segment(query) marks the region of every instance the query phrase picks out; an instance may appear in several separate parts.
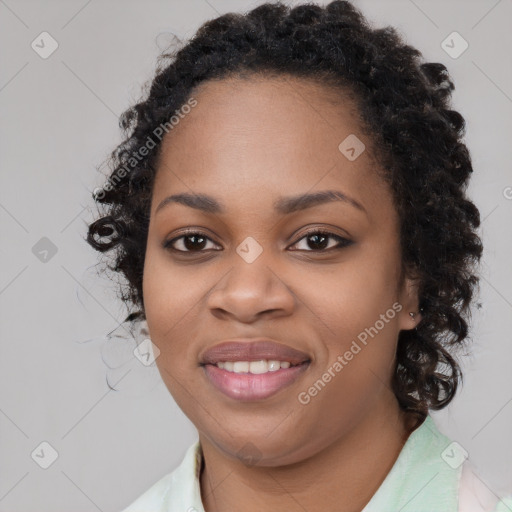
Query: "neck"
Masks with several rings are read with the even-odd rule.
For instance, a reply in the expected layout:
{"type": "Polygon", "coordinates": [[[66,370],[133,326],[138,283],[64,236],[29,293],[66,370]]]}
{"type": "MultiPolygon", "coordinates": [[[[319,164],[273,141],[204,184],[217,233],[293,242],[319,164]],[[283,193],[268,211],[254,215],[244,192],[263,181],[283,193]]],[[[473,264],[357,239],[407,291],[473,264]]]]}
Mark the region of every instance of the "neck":
{"type": "Polygon", "coordinates": [[[246,466],[237,459],[228,458],[200,434],[200,439],[204,459],[200,477],[202,501],[206,512],[218,512],[228,510],[243,510],[247,512],[282,509],[313,512],[329,510],[337,510],[345,512],[359,512],[368,503],[391,469],[409,435],[418,425],[416,419],[402,412],[393,397],[391,403],[384,404],[379,414],[375,410],[347,434],[337,439],[321,451],[298,463],[275,467],[246,466]]]}

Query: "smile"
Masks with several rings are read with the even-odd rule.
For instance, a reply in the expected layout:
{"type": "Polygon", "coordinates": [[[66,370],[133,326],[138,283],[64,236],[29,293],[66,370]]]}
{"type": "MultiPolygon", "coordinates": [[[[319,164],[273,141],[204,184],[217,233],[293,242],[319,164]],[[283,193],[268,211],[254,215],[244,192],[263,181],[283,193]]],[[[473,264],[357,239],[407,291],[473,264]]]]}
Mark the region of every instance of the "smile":
{"type": "Polygon", "coordinates": [[[214,364],[207,364],[203,366],[206,377],[213,386],[227,396],[236,400],[251,401],[266,399],[296,381],[309,367],[309,361],[293,365],[289,361],[265,360],[257,361],[227,361],[214,364]]]}

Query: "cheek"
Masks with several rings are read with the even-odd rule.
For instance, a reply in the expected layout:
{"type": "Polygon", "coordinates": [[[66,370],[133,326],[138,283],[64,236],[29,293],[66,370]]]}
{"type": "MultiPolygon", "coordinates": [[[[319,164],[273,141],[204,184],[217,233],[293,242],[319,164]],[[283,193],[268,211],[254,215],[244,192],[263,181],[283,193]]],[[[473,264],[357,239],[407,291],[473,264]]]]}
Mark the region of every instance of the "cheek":
{"type": "Polygon", "coordinates": [[[191,344],[186,341],[192,339],[198,339],[198,324],[195,320],[198,314],[198,310],[201,306],[201,298],[206,292],[200,281],[194,278],[192,266],[185,270],[178,270],[171,264],[163,251],[147,249],[143,280],[143,289],[145,310],[151,339],[160,350],[160,355],[157,361],[157,366],[164,365],[169,368],[179,369],[183,362],[190,364],[196,359],[189,354],[191,344]]]}
{"type": "Polygon", "coordinates": [[[185,279],[182,272],[177,272],[171,268],[169,261],[156,250],[147,250],[143,281],[143,289],[145,310],[151,341],[161,350],[156,360],[156,365],[166,387],[177,404],[195,424],[200,421],[200,410],[196,410],[194,402],[194,395],[186,391],[192,388],[189,381],[191,375],[198,371],[195,361],[196,357],[191,351],[192,343],[187,343],[187,339],[197,338],[199,334],[196,330],[198,323],[193,321],[193,317],[197,314],[198,291],[194,288],[196,279],[185,279]]]}
{"type": "Polygon", "coordinates": [[[398,314],[402,309],[395,294],[397,274],[397,267],[393,249],[387,255],[383,248],[361,251],[358,256],[346,262],[329,275],[314,278],[310,275],[303,282],[302,295],[309,301],[303,313],[314,323],[316,332],[323,346],[317,353],[318,363],[308,383],[312,388],[304,390],[304,401],[316,402],[320,412],[323,407],[332,408],[334,416],[347,414],[351,410],[357,418],[357,411],[364,411],[385,386],[389,386],[394,364],[398,334],[398,314]]]}
{"type": "Polygon", "coordinates": [[[327,273],[309,272],[303,273],[298,290],[302,300],[308,307],[304,309],[305,317],[309,317],[332,347],[343,349],[347,343],[376,324],[383,337],[393,337],[391,326],[395,327],[397,313],[401,308],[397,303],[396,285],[398,277],[397,271],[398,267],[394,254],[387,254],[381,247],[374,250],[360,250],[356,255],[327,273]],[[316,314],[311,314],[308,309],[316,314]]]}
{"type": "Polygon", "coordinates": [[[397,302],[388,301],[386,294],[376,300],[375,295],[358,303],[346,288],[337,303],[325,303],[324,313],[329,320],[329,335],[322,335],[323,347],[316,365],[297,398],[306,422],[311,422],[308,428],[318,428],[315,418],[324,416],[327,410],[330,418],[324,422],[323,429],[333,435],[342,431],[348,431],[362,419],[383,397],[391,394],[391,378],[393,373],[398,333],[398,313],[401,308],[397,302]]]}

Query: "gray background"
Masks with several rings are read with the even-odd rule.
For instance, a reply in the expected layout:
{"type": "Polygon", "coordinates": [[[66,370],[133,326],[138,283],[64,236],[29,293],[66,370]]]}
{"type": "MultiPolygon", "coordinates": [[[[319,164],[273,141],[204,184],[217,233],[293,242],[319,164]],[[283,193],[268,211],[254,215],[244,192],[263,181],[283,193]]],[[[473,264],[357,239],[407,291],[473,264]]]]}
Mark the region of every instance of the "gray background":
{"type": "MultiPolygon", "coordinates": [[[[83,242],[86,226],[95,213],[90,193],[104,181],[95,169],[120,140],[116,117],[140,96],[142,84],[152,76],[160,46],[170,40],[170,33],[189,38],[203,21],[229,11],[248,9],[262,2],[217,0],[145,1],[56,1],[0,0],[0,37],[2,60],[0,83],[0,152],[2,175],[0,191],[1,255],[0,298],[2,352],[0,359],[0,511],[120,511],[181,461],[187,447],[196,439],[196,432],[160,381],[155,379],[155,367],[138,367],[118,354],[110,354],[109,369],[101,358],[102,337],[124,320],[125,310],[116,299],[114,286],[96,275],[96,253],[83,242]],[[58,459],[47,469],[42,469],[30,455],[45,440],[58,452],[58,459]],[[48,31],[60,46],[45,60],[30,45],[42,31],[48,31]],[[48,246],[47,237],[58,251],[41,262],[40,249],[48,246]],[[111,381],[120,381],[116,392],[106,385],[107,370],[111,381]]],[[[362,0],[356,3],[376,25],[392,24],[431,61],[445,62],[455,81],[454,105],[467,117],[467,142],[471,150],[475,171],[469,191],[482,213],[485,250],[479,310],[475,307],[472,355],[464,359],[465,386],[447,410],[433,415],[441,430],[465,448],[486,483],[497,493],[512,488],[512,374],[511,370],[512,246],[512,188],[511,156],[512,70],[510,66],[512,1],[488,1],[362,0]],[[455,30],[469,43],[469,48],[455,60],[440,45],[455,30]]]]}

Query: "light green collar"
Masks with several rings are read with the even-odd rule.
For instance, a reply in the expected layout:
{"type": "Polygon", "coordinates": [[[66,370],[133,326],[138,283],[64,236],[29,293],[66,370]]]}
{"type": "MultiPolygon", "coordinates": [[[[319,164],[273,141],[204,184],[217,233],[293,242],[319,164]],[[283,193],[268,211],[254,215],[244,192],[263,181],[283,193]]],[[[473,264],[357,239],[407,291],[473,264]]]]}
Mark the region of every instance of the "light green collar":
{"type": "MultiPolygon", "coordinates": [[[[423,423],[411,433],[389,473],[362,512],[457,512],[458,504],[458,490],[464,457],[461,457],[462,449],[459,445],[440,433],[431,417],[427,416],[423,423]]],[[[202,452],[199,439],[188,448],[181,464],[172,472],[162,478],[122,512],[205,512],[201,498],[200,479],[202,452]]]]}
{"type": "MultiPolygon", "coordinates": [[[[434,511],[457,512],[458,490],[461,468],[458,460],[457,443],[451,443],[450,439],[440,433],[431,416],[427,416],[423,423],[409,436],[392,468],[379,488],[362,512],[430,512],[434,511]]],[[[196,441],[187,452],[175,480],[180,490],[176,495],[169,497],[169,511],[188,509],[183,506],[194,507],[197,512],[204,512],[201,496],[199,476],[202,457],[200,442],[196,441]],[[180,495],[187,496],[186,502],[181,499],[180,495]]]]}
{"type": "Polygon", "coordinates": [[[452,443],[449,438],[440,433],[431,416],[427,416],[423,423],[409,436],[392,468],[381,485],[362,512],[430,512],[434,511],[457,512],[458,506],[458,486],[464,459],[461,455],[462,451],[457,443],[452,443]]]}

